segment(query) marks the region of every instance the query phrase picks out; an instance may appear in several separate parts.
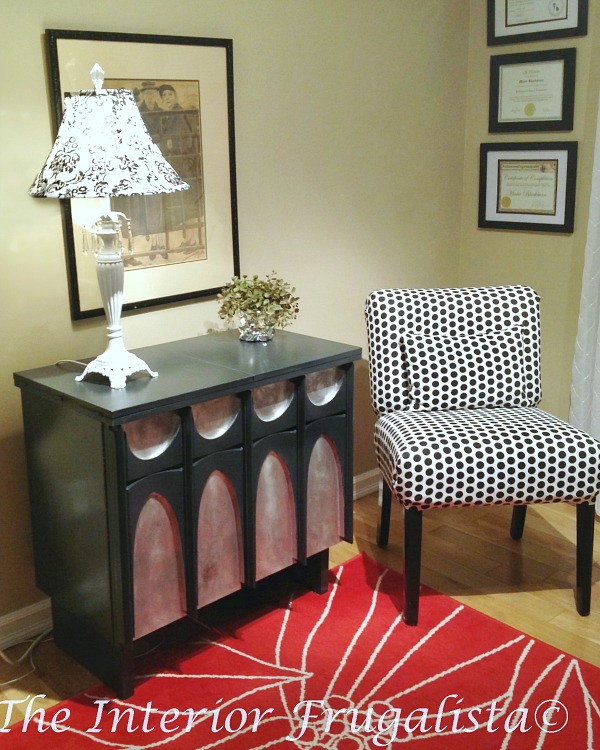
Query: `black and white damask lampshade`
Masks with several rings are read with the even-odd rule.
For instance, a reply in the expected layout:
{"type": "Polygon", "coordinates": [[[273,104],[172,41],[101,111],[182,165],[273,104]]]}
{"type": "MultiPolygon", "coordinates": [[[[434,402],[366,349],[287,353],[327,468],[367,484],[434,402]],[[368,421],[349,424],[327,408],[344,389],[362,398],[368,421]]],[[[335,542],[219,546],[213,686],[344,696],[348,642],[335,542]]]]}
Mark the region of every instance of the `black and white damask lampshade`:
{"type": "Polygon", "coordinates": [[[108,197],[169,193],[189,188],[165,159],[146,129],[131,91],[122,89],[109,89],[98,92],[86,92],[66,98],[64,115],[56,140],[45,163],[30,189],[30,194],[35,197],[63,198],[108,197]]]}
{"type": "MultiPolygon", "coordinates": [[[[121,196],[150,195],[180,191],[189,188],[165,159],[147,131],[131,91],[118,89],[102,90],[103,72],[97,64],[90,73],[96,89],[67,97],[62,121],[52,150],[29,191],[32,196],[67,199],[78,198],[107,198],[121,196]]],[[[124,388],[129,375],[144,371],[153,376],[157,375],[142,360],[125,349],[120,321],[123,298],[124,270],[121,247],[117,248],[121,219],[128,221],[122,214],[111,212],[98,218],[91,230],[100,240],[102,245],[96,256],[98,278],[102,302],[108,321],[108,344],[104,353],[88,364],[77,380],[81,380],[89,373],[98,373],[108,378],[112,388],[124,388]]]]}

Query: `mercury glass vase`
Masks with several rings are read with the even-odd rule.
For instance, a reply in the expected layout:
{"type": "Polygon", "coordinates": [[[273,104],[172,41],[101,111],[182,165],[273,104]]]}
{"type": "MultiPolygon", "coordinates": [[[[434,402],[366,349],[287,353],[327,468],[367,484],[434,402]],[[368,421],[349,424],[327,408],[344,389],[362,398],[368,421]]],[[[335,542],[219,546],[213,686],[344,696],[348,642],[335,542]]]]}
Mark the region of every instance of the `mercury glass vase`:
{"type": "Polygon", "coordinates": [[[240,340],[252,342],[269,342],[273,337],[275,328],[275,324],[271,318],[265,318],[258,310],[255,315],[247,313],[239,316],[239,326],[240,340]]]}

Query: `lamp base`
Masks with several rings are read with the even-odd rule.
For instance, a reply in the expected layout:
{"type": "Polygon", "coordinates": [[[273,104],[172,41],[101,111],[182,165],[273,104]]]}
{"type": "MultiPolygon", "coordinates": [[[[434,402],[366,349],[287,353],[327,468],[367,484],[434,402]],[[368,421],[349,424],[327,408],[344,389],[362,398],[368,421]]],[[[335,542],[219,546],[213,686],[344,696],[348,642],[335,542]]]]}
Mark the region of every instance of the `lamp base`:
{"type": "Polygon", "coordinates": [[[76,376],[76,381],[81,382],[88,374],[95,373],[108,377],[111,388],[116,389],[125,388],[127,376],[140,372],[146,372],[152,377],[157,377],[158,373],[151,370],[143,360],[124,348],[117,351],[109,345],[105,352],[97,357],[88,364],[81,375],[76,376]]]}
{"type": "Polygon", "coordinates": [[[95,373],[108,377],[112,389],[121,389],[126,387],[127,376],[140,372],[146,372],[152,377],[157,377],[158,373],[151,370],[145,362],[125,348],[120,320],[122,305],[124,278],[124,267],[122,257],[122,249],[117,249],[116,242],[119,232],[119,222],[121,218],[129,225],[129,220],[122,213],[112,212],[101,217],[94,226],[94,233],[102,240],[102,246],[97,255],[97,274],[102,302],[107,318],[108,343],[105,351],[86,366],[82,374],[76,377],[76,381],[82,381],[88,374],[95,373]]]}

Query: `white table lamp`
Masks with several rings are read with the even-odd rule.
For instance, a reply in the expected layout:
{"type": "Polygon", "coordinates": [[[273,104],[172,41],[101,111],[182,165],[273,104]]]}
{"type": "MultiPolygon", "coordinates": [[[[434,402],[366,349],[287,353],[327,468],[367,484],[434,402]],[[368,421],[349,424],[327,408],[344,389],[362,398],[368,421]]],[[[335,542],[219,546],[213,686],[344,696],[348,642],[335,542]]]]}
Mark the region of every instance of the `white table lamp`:
{"type": "MultiPolygon", "coordinates": [[[[68,199],[75,198],[102,198],[169,193],[189,188],[165,159],[147,131],[131,91],[123,89],[102,89],[104,73],[97,64],[91,72],[95,89],[67,97],[62,121],[53,147],[45,163],[30,189],[31,196],[68,199]]],[[[124,279],[123,249],[119,240],[122,222],[129,226],[127,218],[116,212],[108,212],[98,218],[90,229],[102,241],[96,256],[98,280],[103,307],[107,318],[108,344],[104,352],[86,366],[84,372],[75,379],[80,381],[89,373],[97,373],[108,377],[112,388],[124,388],[129,375],[144,371],[155,378],[156,374],[139,358],[125,349],[121,321],[124,279]]]]}

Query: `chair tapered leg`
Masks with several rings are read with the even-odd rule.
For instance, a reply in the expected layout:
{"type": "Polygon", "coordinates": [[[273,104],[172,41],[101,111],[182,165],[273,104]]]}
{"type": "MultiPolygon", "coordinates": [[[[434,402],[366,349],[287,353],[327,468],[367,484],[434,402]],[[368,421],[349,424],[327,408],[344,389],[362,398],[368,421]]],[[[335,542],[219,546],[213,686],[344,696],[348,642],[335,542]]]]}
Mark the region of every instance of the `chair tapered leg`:
{"type": "Polygon", "coordinates": [[[525,505],[515,505],[513,508],[511,525],[510,530],[510,534],[511,538],[518,541],[522,538],[526,516],[527,506],[525,505]]]}
{"type": "Polygon", "coordinates": [[[595,504],[582,503],[577,505],[577,559],[576,582],[576,605],[578,613],[583,616],[589,615],[591,604],[591,593],[593,558],[593,547],[595,516],[595,504]]]}
{"type": "Polygon", "coordinates": [[[417,625],[418,621],[419,605],[421,554],[422,528],[423,513],[415,508],[405,508],[404,513],[404,597],[403,620],[408,625],[417,625]]]}
{"type": "Polygon", "coordinates": [[[391,490],[385,481],[383,481],[382,490],[382,500],[379,523],[377,529],[377,543],[379,547],[384,548],[387,546],[389,538],[391,507],[391,490]]]}

